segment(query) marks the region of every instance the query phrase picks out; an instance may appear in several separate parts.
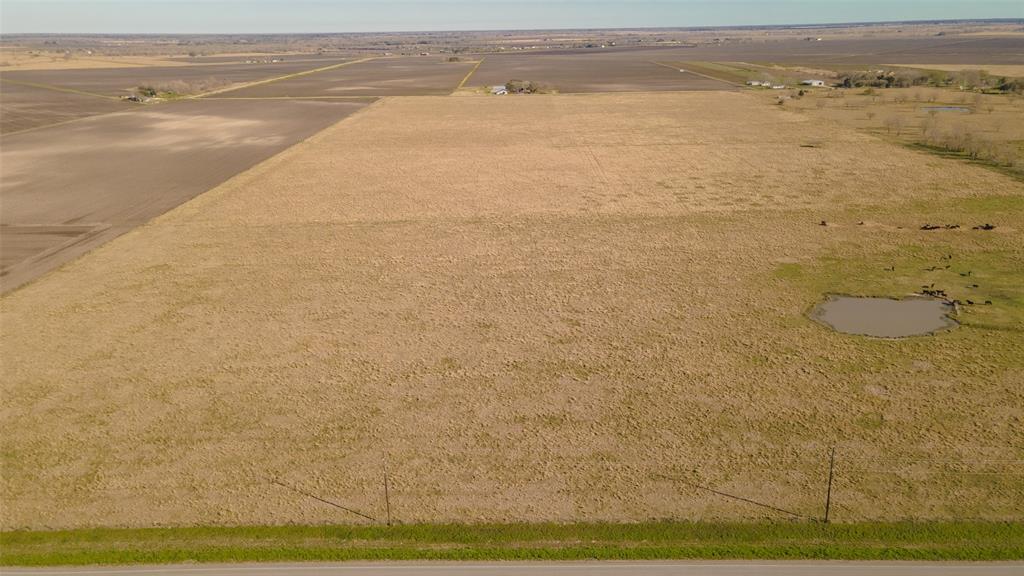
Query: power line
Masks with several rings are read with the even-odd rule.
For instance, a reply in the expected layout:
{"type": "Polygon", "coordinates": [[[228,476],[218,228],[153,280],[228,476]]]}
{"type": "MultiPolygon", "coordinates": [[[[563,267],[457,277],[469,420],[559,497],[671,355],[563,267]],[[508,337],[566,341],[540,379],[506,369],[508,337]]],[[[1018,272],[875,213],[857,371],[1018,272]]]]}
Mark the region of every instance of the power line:
{"type": "Polygon", "coordinates": [[[812,519],[804,515],[763,503],[739,496],[734,495],[719,491],[714,489],[689,482],[680,478],[663,475],[657,475],[666,479],[678,482],[688,486],[713,493],[725,497],[741,501],[778,512],[800,518],[812,519]]]}
{"type": "Polygon", "coordinates": [[[334,502],[321,498],[313,494],[277,481],[271,478],[270,482],[286,488],[303,495],[342,510],[370,520],[376,522],[376,519],[372,517],[334,502]]]}

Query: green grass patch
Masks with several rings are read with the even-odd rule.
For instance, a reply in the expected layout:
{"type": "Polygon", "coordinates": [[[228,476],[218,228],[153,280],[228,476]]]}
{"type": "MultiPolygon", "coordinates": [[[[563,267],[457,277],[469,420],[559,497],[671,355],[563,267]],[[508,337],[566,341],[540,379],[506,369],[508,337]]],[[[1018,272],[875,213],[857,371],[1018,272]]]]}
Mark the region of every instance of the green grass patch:
{"type": "MultiPolygon", "coordinates": [[[[904,227],[899,239],[881,249],[871,250],[855,241],[843,243],[818,258],[798,264],[781,263],[772,270],[773,280],[792,286],[798,286],[811,297],[823,298],[825,294],[902,298],[920,292],[925,288],[945,290],[949,298],[963,303],[956,318],[962,326],[986,330],[1021,332],[1024,324],[1024,272],[1019,249],[1002,230],[1013,226],[1024,208],[1024,195],[993,195],[952,199],[940,204],[923,199],[887,210],[856,209],[844,217],[845,222],[867,219],[904,227]],[[959,229],[919,230],[923,224],[940,225],[958,223],[959,229]],[[975,230],[971,228],[986,223],[997,225],[994,231],[975,230]]],[[[870,227],[854,229],[867,236],[877,234],[870,227]]]]}
{"type": "Polygon", "coordinates": [[[1024,194],[1018,195],[1000,195],[961,199],[959,202],[966,211],[983,215],[992,214],[998,215],[1009,214],[1017,214],[1024,213],[1024,194]]]}
{"type": "Polygon", "coordinates": [[[719,523],[653,522],[632,524],[527,524],[356,526],[199,527],[188,528],[90,529],[59,531],[15,531],[0,533],[0,564],[26,566],[194,562],[390,560],[522,560],[641,559],[765,559],[936,560],[1010,560],[1024,558],[1024,524],[987,522],[822,524],[816,523],[719,523]]]}
{"type": "Polygon", "coordinates": [[[1019,331],[1024,324],[1024,293],[1020,288],[1024,283],[1024,272],[1019,267],[1020,261],[1013,251],[1005,249],[976,249],[969,251],[954,243],[937,238],[935,244],[927,248],[915,250],[913,246],[903,246],[872,258],[854,259],[823,259],[819,267],[799,281],[810,283],[820,294],[835,293],[852,295],[901,298],[920,291],[925,287],[946,290],[949,299],[964,302],[957,319],[962,326],[989,329],[1019,331]],[[944,255],[953,255],[952,260],[943,260],[944,255]]]}
{"type": "Polygon", "coordinates": [[[758,72],[753,70],[745,69],[713,62],[684,61],[686,62],[672,62],[671,65],[688,71],[733,83],[741,84],[755,76],[758,72]]]}

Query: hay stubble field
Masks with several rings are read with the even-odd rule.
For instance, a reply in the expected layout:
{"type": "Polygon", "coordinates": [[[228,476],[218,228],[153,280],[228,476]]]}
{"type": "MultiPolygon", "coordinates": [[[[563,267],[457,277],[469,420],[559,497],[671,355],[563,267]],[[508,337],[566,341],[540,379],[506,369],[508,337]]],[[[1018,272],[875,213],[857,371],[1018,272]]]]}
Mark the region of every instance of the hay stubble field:
{"type": "Polygon", "coordinates": [[[709,486],[809,517],[820,516],[830,447],[838,446],[834,516],[839,521],[954,518],[1021,519],[1022,404],[1022,183],[1004,174],[902,148],[882,139],[733,92],[513,96],[509,98],[388,97],[3,299],[3,528],[363,522],[274,481],[379,517],[383,514],[382,468],[389,469],[393,513],[400,522],[637,521],[663,518],[762,519],[778,514],[691,487],[709,486]],[[901,297],[930,282],[945,285],[955,297],[974,289],[993,304],[963,308],[958,329],[922,339],[882,340],[832,333],[806,315],[829,292],[901,297]],[[961,222],[958,230],[920,231],[921,223],[961,222]],[[969,270],[980,287],[968,289],[959,273],[969,270]],[[950,269],[924,271],[949,255],[950,269]],[[970,229],[983,221],[997,225],[991,232],[970,229]]]}

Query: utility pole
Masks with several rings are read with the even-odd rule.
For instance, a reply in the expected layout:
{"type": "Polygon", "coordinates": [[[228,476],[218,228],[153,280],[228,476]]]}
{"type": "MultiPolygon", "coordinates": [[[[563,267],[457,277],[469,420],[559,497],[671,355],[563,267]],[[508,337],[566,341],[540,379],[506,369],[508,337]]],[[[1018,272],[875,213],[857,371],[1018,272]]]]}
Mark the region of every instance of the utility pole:
{"type": "Polygon", "coordinates": [[[829,472],[828,477],[827,494],[825,508],[824,523],[829,524],[831,503],[831,497],[834,473],[835,450],[835,446],[833,446],[830,451],[829,472]]]}
{"type": "Polygon", "coordinates": [[[385,463],[383,470],[384,472],[384,492],[386,504],[386,525],[390,527],[392,525],[391,512],[390,502],[389,497],[389,480],[386,465],[385,463]]]}

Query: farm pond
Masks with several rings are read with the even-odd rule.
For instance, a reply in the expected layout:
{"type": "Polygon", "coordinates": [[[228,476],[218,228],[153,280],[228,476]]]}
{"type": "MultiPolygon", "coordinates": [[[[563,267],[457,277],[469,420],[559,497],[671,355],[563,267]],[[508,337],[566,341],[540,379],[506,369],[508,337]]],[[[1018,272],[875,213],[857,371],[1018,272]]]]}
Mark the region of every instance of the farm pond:
{"type": "Polygon", "coordinates": [[[943,111],[962,112],[968,113],[972,110],[968,107],[958,106],[930,106],[921,108],[925,111],[935,111],[939,112],[943,111]]]}
{"type": "Polygon", "coordinates": [[[948,315],[953,311],[953,306],[943,301],[929,298],[908,298],[899,300],[890,298],[872,297],[859,297],[832,295],[811,311],[811,318],[840,332],[844,333],[886,338],[898,338],[929,334],[942,330],[952,328],[959,324],[948,315]]]}

